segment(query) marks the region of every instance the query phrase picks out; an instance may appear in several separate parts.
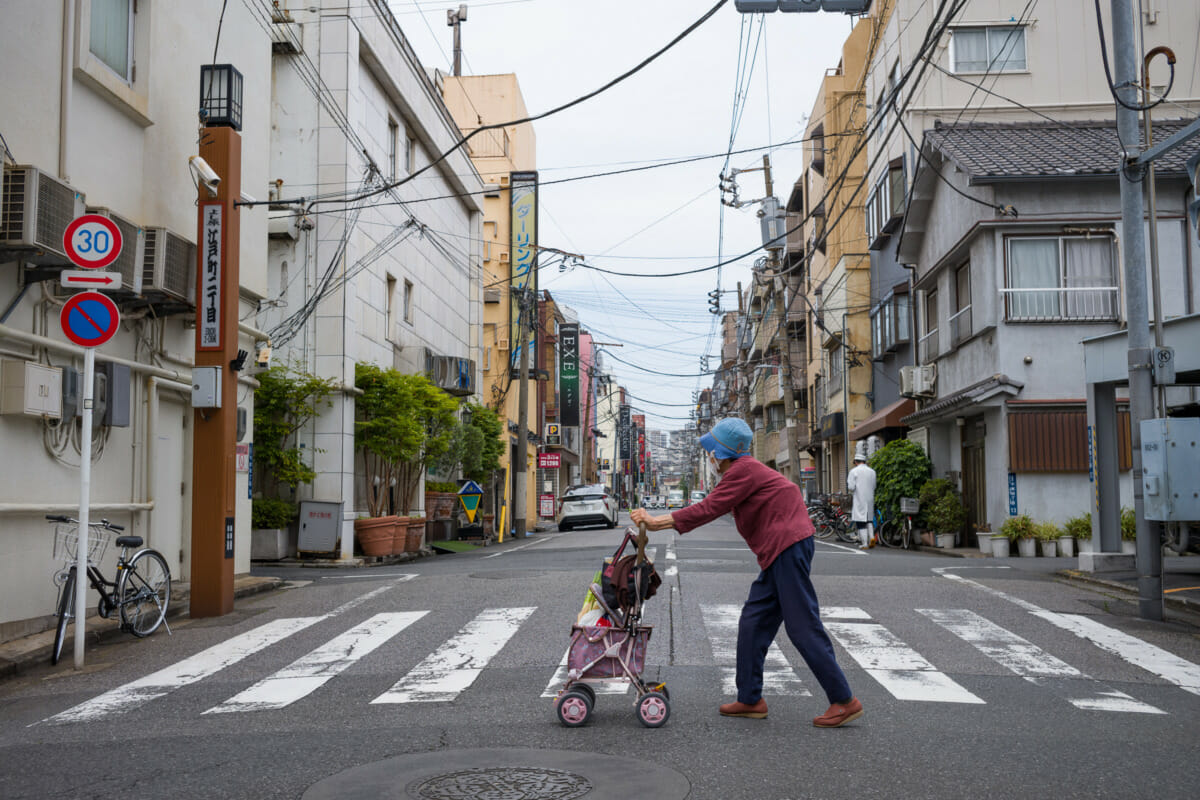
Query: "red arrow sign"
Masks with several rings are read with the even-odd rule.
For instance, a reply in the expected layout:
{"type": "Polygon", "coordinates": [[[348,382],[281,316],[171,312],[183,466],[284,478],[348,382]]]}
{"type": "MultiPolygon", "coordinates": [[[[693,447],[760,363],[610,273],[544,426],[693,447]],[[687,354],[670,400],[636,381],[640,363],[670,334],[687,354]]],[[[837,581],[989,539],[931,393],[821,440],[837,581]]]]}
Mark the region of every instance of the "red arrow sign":
{"type": "Polygon", "coordinates": [[[111,289],[119,289],[123,283],[120,273],[110,272],[99,272],[92,270],[64,270],[60,275],[61,286],[68,288],[73,287],[99,287],[111,289]]]}

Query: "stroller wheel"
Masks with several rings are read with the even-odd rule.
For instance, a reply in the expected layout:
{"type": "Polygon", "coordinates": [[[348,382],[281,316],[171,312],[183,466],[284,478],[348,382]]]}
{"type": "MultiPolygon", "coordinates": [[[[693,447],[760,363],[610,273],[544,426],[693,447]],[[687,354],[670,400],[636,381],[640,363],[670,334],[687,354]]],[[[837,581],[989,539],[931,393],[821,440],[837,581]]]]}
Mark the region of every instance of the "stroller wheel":
{"type": "Polygon", "coordinates": [[[566,727],[577,727],[585,724],[589,717],[592,709],[592,704],[587,694],[581,691],[572,690],[565,693],[556,699],[556,709],[559,720],[566,727]]]}
{"type": "Polygon", "coordinates": [[[596,701],[596,695],[594,690],[590,685],[580,682],[575,684],[571,687],[571,691],[583,693],[587,697],[590,707],[594,708],[596,701]]]}
{"type": "Polygon", "coordinates": [[[656,691],[651,691],[641,697],[637,705],[637,715],[639,720],[644,726],[652,728],[660,727],[666,723],[670,715],[670,708],[669,701],[663,693],[656,691]]]}

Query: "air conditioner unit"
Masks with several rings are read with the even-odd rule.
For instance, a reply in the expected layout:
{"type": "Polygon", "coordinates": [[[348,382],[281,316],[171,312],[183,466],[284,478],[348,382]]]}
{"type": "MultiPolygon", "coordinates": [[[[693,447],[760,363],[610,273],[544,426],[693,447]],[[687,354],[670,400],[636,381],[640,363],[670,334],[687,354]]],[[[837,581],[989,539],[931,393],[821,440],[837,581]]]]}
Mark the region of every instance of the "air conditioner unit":
{"type": "Polygon", "coordinates": [[[63,250],[63,239],[67,226],[85,211],[84,194],[31,165],[4,166],[4,176],[0,206],[0,251],[22,251],[21,257],[29,263],[58,266],[69,266],[70,262],[63,250]]]}
{"type": "Polygon", "coordinates": [[[102,207],[87,207],[87,213],[102,215],[112,220],[121,232],[122,248],[117,260],[106,269],[120,273],[122,282],[120,290],[104,290],[115,297],[140,295],[142,291],[144,248],[144,232],[141,226],[102,207]]]}
{"type": "Polygon", "coordinates": [[[196,245],[162,227],[147,227],[144,231],[144,245],[142,294],[152,300],[169,300],[194,304],[194,279],[196,268],[196,245]]]}
{"type": "Polygon", "coordinates": [[[923,366],[902,366],[900,372],[900,392],[903,397],[926,397],[935,395],[936,368],[933,364],[923,366]]]}
{"type": "Polygon", "coordinates": [[[473,394],[475,390],[475,365],[473,360],[448,356],[427,356],[427,364],[431,379],[435,385],[452,395],[461,396],[473,394]]]}

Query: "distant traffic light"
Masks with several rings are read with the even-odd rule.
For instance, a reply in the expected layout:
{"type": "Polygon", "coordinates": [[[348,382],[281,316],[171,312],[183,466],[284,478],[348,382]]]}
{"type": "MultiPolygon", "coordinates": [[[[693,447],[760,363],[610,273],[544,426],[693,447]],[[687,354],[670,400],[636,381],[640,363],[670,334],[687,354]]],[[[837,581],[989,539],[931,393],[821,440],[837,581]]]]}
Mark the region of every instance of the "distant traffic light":
{"type": "Polygon", "coordinates": [[[719,290],[715,289],[709,292],[708,291],[709,303],[709,312],[715,315],[719,315],[720,311],[720,302],[719,298],[720,294],[719,290]]]}
{"type": "Polygon", "coordinates": [[[872,0],[735,0],[735,9],[742,13],[769,13],[779,10],[786,12],[815,12],[819,11],[834,12],[840,12],[850,14],[865,14],[870,6],[872,0]]]}

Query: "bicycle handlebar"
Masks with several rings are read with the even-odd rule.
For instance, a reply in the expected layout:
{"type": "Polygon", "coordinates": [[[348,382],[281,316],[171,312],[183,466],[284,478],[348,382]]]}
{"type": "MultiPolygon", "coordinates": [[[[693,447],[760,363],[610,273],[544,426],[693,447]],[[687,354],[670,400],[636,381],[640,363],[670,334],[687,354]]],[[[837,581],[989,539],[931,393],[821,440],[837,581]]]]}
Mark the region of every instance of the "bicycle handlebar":
{"type": "MultiPolygon", "coordinates": [[[[102,527],[116,531],[121,531],[125,530],[124,526],[114,524],[105,519],[88,523],[92,526],[102,527]]],[[[45,518],[50,521],[65,523],[77,523],[79,520],[63,515],[46,515],[45,518]]]]}

